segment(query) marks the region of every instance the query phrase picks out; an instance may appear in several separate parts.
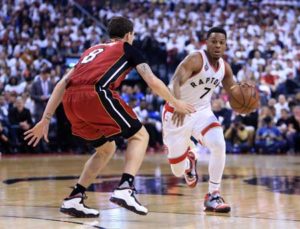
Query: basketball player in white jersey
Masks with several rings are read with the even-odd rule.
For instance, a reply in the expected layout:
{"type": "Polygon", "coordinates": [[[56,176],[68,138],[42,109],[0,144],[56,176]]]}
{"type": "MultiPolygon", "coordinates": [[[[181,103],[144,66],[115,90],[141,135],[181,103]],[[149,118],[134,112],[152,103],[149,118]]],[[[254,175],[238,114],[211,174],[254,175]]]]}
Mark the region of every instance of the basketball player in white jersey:
{"type": "MultiPolygon", "coordinates": [[[[187,116],[174,112],[172,105],[167,103],[164,107],[162,116],[163,124],[163,139],[168,151],[168,157],[172,171],[175,176],[180,177],[184,175],[186,182],[189,187],[195,187],[198,180],[196,165],[197,160],[194,150],[190,149],[190,137],[193,136],[199,143],[208,148],[211,154],[209,161],[209,187],[208,192],[205,197],[204,206],[206,211],[223,212],[230,212],[230,207],[220,195],[220,185],[225,163],[225,142],[222,127],[213,113],[211,107],[211,99],[214,89],[221,84],[229,94],[231,88],[237,83],[234,81],[231,67],[224,61],[222,57],[226,48],[226,32],[222,28],[214,27],[208,31],[207,38],[207,50],[197,51],[188,55],[178,66],[171,83],[170,87],[175,97],[191,104],[196,108],[196,112],[187,116]]],[[[252,87],[251,83],[241,83],[245,86],[252,87]]]]}

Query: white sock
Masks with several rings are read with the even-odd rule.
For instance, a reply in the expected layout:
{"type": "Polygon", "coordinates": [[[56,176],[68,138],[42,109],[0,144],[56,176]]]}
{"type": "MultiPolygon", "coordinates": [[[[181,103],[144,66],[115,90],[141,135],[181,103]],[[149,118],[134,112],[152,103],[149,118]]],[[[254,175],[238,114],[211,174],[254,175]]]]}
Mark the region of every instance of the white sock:
{"type": "Polygon", "coordinates": [[[220,188],[220,183],[216,183],[209,181],[209,190],[208,188],[209,193],[213,193],[214,191],[218,191],[220,188]]]}
{"type": "Polygon", "coordinates": [[[213,128],[208,131],[205,135],[204,138],[204,142],[205,146],[209,149],[210,153],[209,168],[209,193],[213,193],[212,192],[220,189],[220,185],[222,177],[225,164],[226,155],[225,154],[225,142],[223,133],[222,128],[216,127],[218,128],[213,128]]]}

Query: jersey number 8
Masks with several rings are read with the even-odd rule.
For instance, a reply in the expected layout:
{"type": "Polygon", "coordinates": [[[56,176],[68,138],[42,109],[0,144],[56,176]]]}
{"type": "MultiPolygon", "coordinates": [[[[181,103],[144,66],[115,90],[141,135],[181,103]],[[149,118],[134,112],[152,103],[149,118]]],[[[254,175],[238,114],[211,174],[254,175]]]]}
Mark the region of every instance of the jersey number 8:
{"type": "Polygon", "coordinates": [[[97,55],[103,52],[104,50],[103,48],[99,48],[99,49],[94,50],[91,52],[86,56],[85,56],[81,62],[83,64],[89,63],[90,62],[95,59],[97,55]]]}

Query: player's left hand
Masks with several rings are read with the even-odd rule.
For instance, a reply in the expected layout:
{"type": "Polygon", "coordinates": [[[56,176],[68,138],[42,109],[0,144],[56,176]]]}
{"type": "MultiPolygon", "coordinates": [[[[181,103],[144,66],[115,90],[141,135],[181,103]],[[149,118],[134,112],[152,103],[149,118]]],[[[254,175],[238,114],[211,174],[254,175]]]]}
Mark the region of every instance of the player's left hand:
{"type": "Polygon", "coordinates": [[[185,118],[185,114],[179,113],[175,111],[172,116],[172,120],[173,122],[177,127],[182,126],[185,118]]]}
{"type": "Polygon", "coordinates": [[[48,138],[48,134],[49,126],[50,121],[46,119],[43,119],[37,123],[33,128],[29,130],[24,133],[24,140],[29,140],[28,145],[32,145],[35,147],[39,142],[42,137],[44,137],[44,139],[47,143],[49,142],[48,138]]]}

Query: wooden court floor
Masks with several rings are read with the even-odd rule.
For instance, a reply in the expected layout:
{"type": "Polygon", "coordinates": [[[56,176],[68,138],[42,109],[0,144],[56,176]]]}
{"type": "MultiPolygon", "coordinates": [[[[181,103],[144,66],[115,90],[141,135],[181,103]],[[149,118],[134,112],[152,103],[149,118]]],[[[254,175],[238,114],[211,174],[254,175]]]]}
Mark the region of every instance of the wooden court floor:
{"type": "Polygon", "coordinates": [[[208,155],[202,155],[198,167],[200,175],[200,181],[195,189],[190,189],[185,186],[184,180],[173,177],[166,159],[166,155],[154,154],[146,157],[135,184],[138,191],[140,201],[148,207],[151,212],[146,216],[136,215],[109,202],[110,193],[117,184],[123,163],[123,155],[116,155],[100,177],[89,187],[88,198],[85,203],[91,207],[100,209],[100,217],[95,219],[78,219],[61,214],[58,210],[62,199],[71,191],[70,187],[75,183],[88,156],[68,155],[45,156],[1,157],[0,162],[0,229],[29,228],[47,229],[52,228],[58,229],[79,228],[109,228],[113,229],[122,228],[138,229],[161,228],[231,228],[281,228],[300,228],[300,156],[227,155],[227,159],[222,188],[222,193],[226,201],[232,205],[232,211],[228,214],[216,214],[203,212],[203,197],[207,190],[207,174],[208,155]]]}

